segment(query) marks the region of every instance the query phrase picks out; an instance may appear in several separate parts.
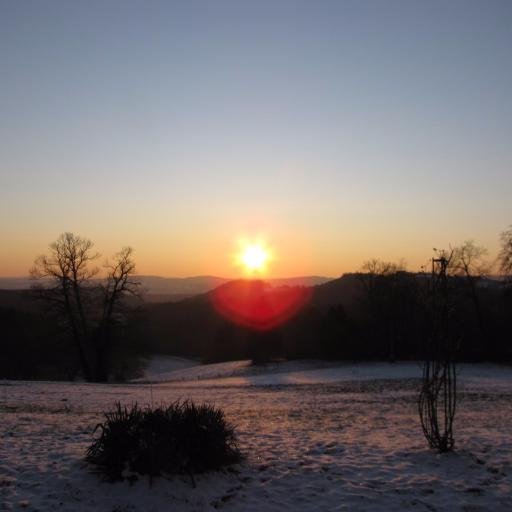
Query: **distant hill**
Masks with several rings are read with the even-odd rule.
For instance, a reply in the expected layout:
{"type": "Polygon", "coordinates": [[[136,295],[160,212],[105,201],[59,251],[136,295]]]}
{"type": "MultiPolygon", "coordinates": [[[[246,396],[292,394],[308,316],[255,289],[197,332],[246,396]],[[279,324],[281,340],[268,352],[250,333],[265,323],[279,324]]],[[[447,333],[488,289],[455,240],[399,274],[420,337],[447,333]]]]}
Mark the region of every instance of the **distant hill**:
{"type": "Polygon", "coordinates": [[[320,309],[323,309],[338,305],[342,305],[346,308],[350,309],[361,296],[363,290],[360,274],[350,273],[329,281],[319,284],[313,288],[313,294],[311,300],[311,304],[320,309]]]}
{"type": "MultiPolygon", "coordinates": [[[[135,278],[140,281],[148,302],[176,302],[184,299],[190,297],[208,292],[230,281],[231,279],[213,276],[198,276],[181,278],[141,275],[139,275],[135,278]]],[[[300,276],[302,277],[282,278],[268,280],[273,286],[312,286],[324,283],[332,279],[332,278],[320,276],[300,276]]],[[[0,290],[18,290],[29,289],[34,282],[29,277],[0,277],[0,290]]]]}
{"type": "MultiPolygon", "coordinates": [[[[141,283],[147,294],[164,296],[171,295],[174,301],[208,292],[232,280],[232,279],[213,276],[200,276],[181,278],[174,278],[166,277],[140,275],[136,277],[141,283]]],[[[321,276],[300,276],[289,278],[280,278],[265,280],[275,286],[313,286],[324,283],[331,280],[333,278],[321,276]]]]}
{"type": "Polygon", "coordinates": [[[19,290],[28,289],[33,285],[34,281],[28,277],[0,277],[0,290],[19,290]]]}
{"type": "MultiPolygon", "coordinates": [[[[155,304],[147,304],[148,326],[148,336],[152,341],[153,345],[152,349],[156,352],[198,356],[208,354],[210,349],[214,352],[218,350],[218,337],[223,336],[222,330],[228,321],[216,312],[214,304],[218,288],[180,301],[155,304]]],[[[362,286],[357,274],[347,274],[339,278],[321,283],[310,287],[309,299],[302,309],[306,312],[312,309],[320,311],[324,311],[334,306],[341,305],[348,309],[354,308],[362,292],[362,286]]],[[[287,286],[290,281],[285,280],[271,282],[273,287],[287,286]]],[[[221,287],[225,286],[224,282],[221,287]]]]}
{"type": "Polygon", "coordinates": [[[179,278],[155,276],[137,275],[136,280],[140,282],[143,289],[150,294],[191,296],[204,293],[215,288],[228,281],[228,279],[214,276],[199,276],[179,278]]]}

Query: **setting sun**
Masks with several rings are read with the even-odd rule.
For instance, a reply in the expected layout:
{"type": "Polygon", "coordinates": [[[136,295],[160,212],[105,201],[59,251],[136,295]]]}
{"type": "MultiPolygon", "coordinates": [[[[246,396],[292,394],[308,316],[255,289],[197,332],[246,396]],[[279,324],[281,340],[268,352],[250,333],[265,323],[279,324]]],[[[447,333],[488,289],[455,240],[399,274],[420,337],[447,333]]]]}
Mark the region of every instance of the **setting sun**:
{"type": "Polygon", "coordinates": [[[269,252],[262,244],[258,243],[252,243],[244,246],[241,253],[240,258],[241,263],[249,273],[262,272],[265,268],[266,264],[269,258],[269,252]]]}

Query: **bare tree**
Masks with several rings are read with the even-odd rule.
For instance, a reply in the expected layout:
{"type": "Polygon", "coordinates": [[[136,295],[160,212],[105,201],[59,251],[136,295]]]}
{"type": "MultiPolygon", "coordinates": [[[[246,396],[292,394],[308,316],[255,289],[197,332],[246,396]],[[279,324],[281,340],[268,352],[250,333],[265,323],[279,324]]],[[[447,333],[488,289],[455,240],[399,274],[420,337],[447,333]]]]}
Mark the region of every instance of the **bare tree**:
{"type": "Polygon", "coordinates": [[[498,257],[499,266],[500,272],[505,278],[508,282],[512,282],[512,224],[507,231],[502,232],[500,237],[501,247],[498,257]]]}
{"type": "Polygon", "coordinates": [[[124,248],[120,253],[116,254],[112,263],[106,265],[106,274],[103,279],[98,277],[99,269],[93,265],[100,255],[93,251],[93,243],[87,239],[66,231],[50,246],[48,254],[39,256],[30,272],[32,277],[40,282],[33,287],[39,297],[53,310],[69,329],[75,344],[82,373],[85,379],[89,381],[106,380],[108,376],[108,357],[112,341],[112,329],[124,298],[127,293],[135,293],[137,284],[133,279],[134,265],[131,248],[124,248]]]}
{"type": "Polygon", "coordinates": [[[483,258],[489,253],[484,247],[476,245],[473,240],[467,240],[461,245],[453,248],[451,257],[447,271],[453,275],[457,275],[465,277],[469,288],[474,306],[480,332],[482,337],[486,338],[486,331],[483,313],[477,288],[478,280],[488,274],[490,266],[483,258]]]}
{"type": "Polygon", "coordinates": [[[453,255],[448,269],[448,273],[466,276],[468,279],[481,277],[486,275],[490,269],[489,263],[484,259],[488,254],[487,249],[482,246],[477,245],[473,240],[466,240],[462,245],[454,247],[452,251],[453,255]]]}
{"type": "Polygon", "coordinates": [[[430,322],[430,331],[424,356],[422,388],[418,400],[418,410],[424,434],[430,446],[442,452],[451,451],[454,445],[453,428],[457,397],[455,356],[458,345],[458,340],[452,325],[452,317],[454,306],[447,273],[453,258],[453,251],[437,251],[437,257],[432,259],[432,272],[429,287],[429,299],[427,306],[430,322]]]}
{"type": "Polygon", "coordinates": [[[60,235],[58,239],[49,246],[49,253],[38,257],[35,261],[35,266],[29,271],[33,279],[42,280],[44,284],[35,285],[34,288],[39,298],[43,299],[69,326],[77,349],[81,369],[86,380],[92,380],[93,372],[88,344],[90,332],[83,289],[98,272],[97,268],[91,268],[91,264],[99,255],[93,252],[93,244],[90,240],[77,236],[69,232],[60,235]]]}
{"type": "Polygon", "coordinates": [[[406,262],[402,259],[397,262],[388,262],[374,258],[363,262],[362,268],[363,272],[371,276],[375,276],[390,275],[400,271],[406,271],[406,262]]]}
{"type": "Polygon", "coordinates": [[[124,322],[126,314],[126,305],[124,299],[129,295],[139,297],[139,283],[133,277],[135,266],[133,258],[133,248],[125,247],[115,255],[113,261],[105,263],[106,276],[101,286],[102,294],[102,314],[96,339],[97,367],[97,378],[101,381],[107,380],[108,376],[109,361],[112,347],[112,331],[115,325],[124,322]]]}

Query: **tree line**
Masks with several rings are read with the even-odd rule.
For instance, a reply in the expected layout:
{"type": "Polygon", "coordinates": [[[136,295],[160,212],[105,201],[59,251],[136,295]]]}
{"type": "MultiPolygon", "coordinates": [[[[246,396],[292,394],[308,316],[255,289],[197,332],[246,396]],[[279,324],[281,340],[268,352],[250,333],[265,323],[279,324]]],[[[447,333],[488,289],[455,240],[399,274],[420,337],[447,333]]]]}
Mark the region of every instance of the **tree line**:
{"type": "MultiPolygon", "coordinates": [[[[144,302],[136,277],[133,250],[127,246],[102,264],[92,242],[72,233],[64,233],[50,246],[47,253],[37,258],[31,272],[34,282],[33,290],[25,293],[27,308],[0,305],[0,324],[3,333],[0,345],[0,378],[48,378],[67,379],[82,378],[89,381],[120,380],[135,376],[140,369],[141,357],[153,353],[164,353],[198,358],[206,362],[250,358],[257,362],[286,358],[363,359],[419,359],[429,331],[428,303],[429,267],[414,273],[407,271],[404,262],[391,262],[375,259],[364,262],[361,271],[315,287],[309,304],[285,324],[266,332],[257,332],[231,323],[216,313],[207,294],[175,303],[151,304],[144,302]]],[[[471,241],[452,248],[435,250],[434,257],[446,258],[448,281],[455,306],[453,318],[454,327],[460,334],[459,357],[468,360],[511,360],[510,315],[512,308],[512,227],[501,234],[497,263],[501,279],[489,279],[490,264],[486,261],[487,251],[471,241]]]]}

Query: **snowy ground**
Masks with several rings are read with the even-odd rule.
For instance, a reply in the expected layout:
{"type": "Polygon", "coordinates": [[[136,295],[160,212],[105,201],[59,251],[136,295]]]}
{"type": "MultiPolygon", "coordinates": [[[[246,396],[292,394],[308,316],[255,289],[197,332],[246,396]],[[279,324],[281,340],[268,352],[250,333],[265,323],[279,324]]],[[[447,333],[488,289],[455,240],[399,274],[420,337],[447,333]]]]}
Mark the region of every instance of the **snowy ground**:
{"type": "Polygon", "coordinates": [[[455,427],[457,452],[441,456],[427,449],[418,422],[415,405],[420,369],[416,363],[390,365],[382,363],[333,366],[314,361],[253,368],[242,362],[208,366],[164,368],[146,376],[153,384],[100,385],[40,382],[0,382],[0,510],[194,511],[225,510],[251,511],[380,510],[512,511],[512,367],[467,364],[461,367],[459,408],[455,427]],[[188,478],[157,479],[151,488],[144,478],[131,486],[127,483],[109,484],[100,481],[83,462],[84,451],[92,440],[92,430],[101,417],[101,412],[118,400],[124,403],[173,401],[179,398],[209,401],[224,408],[229,419],[238,426],[240,446],[246,457],[245,462],[227,471],[199,476],[194,490],[188,478]]]}
{"type": "Polygon", "coordinates": [[[165,376],[179,370],[182,370],[200,365],[200,362],[195,360],[178,357],[162,355],[158,356],[150,357],[145,361],[144,378],[136,379],[135,382],[148,380],[155,381],[163,381],[168,380],[165,376]]]}

